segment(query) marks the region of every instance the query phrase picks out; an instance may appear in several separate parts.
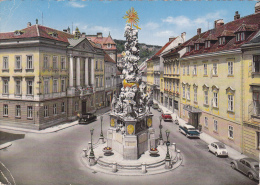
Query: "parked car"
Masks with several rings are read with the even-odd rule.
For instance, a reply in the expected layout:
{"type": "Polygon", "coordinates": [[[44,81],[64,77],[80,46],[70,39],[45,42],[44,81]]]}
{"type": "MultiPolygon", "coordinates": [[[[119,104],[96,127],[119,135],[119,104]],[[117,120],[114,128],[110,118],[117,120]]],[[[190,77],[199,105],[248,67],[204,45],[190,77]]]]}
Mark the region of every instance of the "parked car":
{"type": "Polygon", "coordinates": [[[152,106],[153,109],[158,109],[159,107],[160,106],[156,103],[155,102],[152,106]]]}
{"type": "Polygon", "coordinates": [[[148,102],[148,106],[152,106],[153,104],[153,100],[151,100],[148,102]]]}
{"type": "Polygon", "coordinates": [[[166,121],[173,121],[171,114],[169,111],[163,111],[162,116],[163,120],[166,121]]]}
{"type": "Polygon", "coordinates": [[[200,133],[191,125],[184,124],[186,125],[179,125],[179,132],[183,133],[183,134],[187,136],[185,137],[192,138],[198,138],[200,137],[200,133]]]}
{"type": "Polygon", "coordinates": [[[259,180],[259,162],[253,159],[249,158],[244,158],[240,159],[234,160],[230,163],[232,168],[240,171],[248,176],[250,180],[256,179],[254,180],[259,180]]]}
{"type": "Polygon", "coordinates": [[[208,151],[214,153],[217,157],[220,156],[228,156],[228,152],[224,144],[220,142],[214,142],[208,145],[208,151]]]}
{"type": "Polygon", "coordinates": [[[159,113],[160,112],[162,111],[160,107],[157,109],[159,113]]]}
{"type": "Polygon", "coordinates": [[[97,116],[95,114],[91,113],[85,113],[87,114],[83,114],[79,116],[79,118],[78,123],[81,124],[87,124],[93,121],[97,120],[97,116]]]}

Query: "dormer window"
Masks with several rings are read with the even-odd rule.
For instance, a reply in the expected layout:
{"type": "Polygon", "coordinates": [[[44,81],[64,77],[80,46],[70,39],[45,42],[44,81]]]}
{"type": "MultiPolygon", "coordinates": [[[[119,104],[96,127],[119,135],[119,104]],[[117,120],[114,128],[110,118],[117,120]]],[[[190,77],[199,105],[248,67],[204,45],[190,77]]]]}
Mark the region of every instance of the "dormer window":
{"type": "Polygon", "coordinates": [[[16,30],[14,33],[14,35],[19,36],[17,35],[21,35],[25,32],[21,30],[16,30]]]}
{"type": "Polygon", "coordinates": [[[199,50],[199,44],[195,44],[195,50],[199,50]]]}
{"type": "Polygon", "coordinates": [[[205,48],[210,48],[210,41],[205,41],[205,48]]]}
{"type": "Polygon", "coordinates": [[[111,48],[111,44],[109,42],[107,45],[107,48],[111,48]]]}
{"type": "Polygon", "coordinates": [[[53,37],[57,38],[58,34],[55,32],[49,32],[48,34],[53,37]]]}
{"type": "Polygon", "coordinates": [[[188,46],[187,48],[187,52],[191,52],[191,46],[188,46]]]}
{"type": "Polygon", "coordinates": [[[219,45],[224,45],[225,43],[225,37],[220,37],[219,40],[219,45]]]}

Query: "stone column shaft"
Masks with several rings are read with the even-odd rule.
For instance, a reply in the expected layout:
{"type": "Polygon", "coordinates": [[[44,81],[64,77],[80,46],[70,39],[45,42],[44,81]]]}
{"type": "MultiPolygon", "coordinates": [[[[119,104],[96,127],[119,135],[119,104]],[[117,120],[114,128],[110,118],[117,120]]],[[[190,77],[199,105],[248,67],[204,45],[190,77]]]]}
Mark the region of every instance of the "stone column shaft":
{"type": "Polygon", "coordinates": [[[73,87],[74,86],[73,81],[73,57],[74,56],[70,55],[70,62],[69,77],[69,87],[73,87]]]}
{"type": "Polygon", "coordinates": [[[78,56],[77,60],[76,71],[76,86],[79,87],[80,87],[80,59],[78,56]]]}
{"type": "Polygon", "coordinates": [[[86,86],[90,85],[88,83],[89,81],[88,77],[89,73],[88,68],[88,58],[85,58],[85,86],[86,86]]]}
{"type": "Polygon", "coordinates": [[[94,67],[94,58],[91,58],[91,83],[93,86],[94,87],[95,86],[94,81],[94,76],[95,72],[94,67]]]}

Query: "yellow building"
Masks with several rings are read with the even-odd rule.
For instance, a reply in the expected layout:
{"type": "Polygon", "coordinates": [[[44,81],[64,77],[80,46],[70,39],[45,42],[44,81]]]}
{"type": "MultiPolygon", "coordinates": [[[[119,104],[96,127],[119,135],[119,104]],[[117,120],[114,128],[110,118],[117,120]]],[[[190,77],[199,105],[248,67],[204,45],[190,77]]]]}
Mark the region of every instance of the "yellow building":
{"type": "Polygon", "coordinates": [[[243,119],[243,153],[253,158],[257,159],[259,158],[260,142],[260,35],[259,37],[254,38],[251,42],[247,43],[242,46],[243,56],[242,70],[243,76],[243,86],[242,90],[243,94],[243,119]]]}
{"type": "MultiPolygon", "coordinates": [[[[0,54],[1,66],[0,75],[1,79],[0,84],[0,105],[3,111],[0,111],[0,121],[1,125],[5,125],[19,127],[34,129],[42,129],[63,122],[77,119],[77,114],[86,112],[86,111],[95,109],[95,101],[94,94],[101,86],[95,86],[94,72],[94,61],[98,61],[104,66],[104,53],[103,50],[82,36],[77,28],[74,35],[70,34],[70,30],[60,31],[44,26],[39,25],[36,21],[36,25],[32,25],[28,22],[27,28],[13,32],[4,33],[0,33],[0,54]]],[[[104,68],[99,71],[99,76],[104,75],[104,68]]],[[[104,83],[104,77],[102,80],[102,86],[104,83]]],[[[102,100],[96,100],[101,104],[102,100]]]]}
{"type": "Polygon", "coordinates": [[[153,66],[153,62],[150,58],[148,61],[147,59],[147,90],[150,91],[153,89],[154,74],[152,73],[154,73],[153,66]]]}
{"type": "Polygon", "coordinates": [[[256,13],[242,18],[235,16],[235,20],[225,24],[222,20],[215,21],[215,28],[211,30],[201,33],[201,29],[197,29],[197,35],[183,44],[187,50],[181,59],[181,105],[180,114],[182,118],[189,122],[197,128],[201,128],[206,133],[237,150],[242,152],[242,146],[243,100],[243,77],[246,75],[242,66],[244,53],[241,50],[241,46],[246,43],[250,42],[260,29],[257,20],[260,20],[260,14],[256,13]]]}

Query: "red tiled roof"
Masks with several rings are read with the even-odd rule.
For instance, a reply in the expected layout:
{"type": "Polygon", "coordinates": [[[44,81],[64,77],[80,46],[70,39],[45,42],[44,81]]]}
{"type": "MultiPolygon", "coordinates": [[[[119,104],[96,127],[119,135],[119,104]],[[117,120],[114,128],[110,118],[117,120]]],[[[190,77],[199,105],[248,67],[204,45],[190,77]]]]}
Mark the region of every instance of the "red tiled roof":
{"type": "Polygon", "coordinates": [[[239,32],[250,31],[256,31],[257,29],[257,25],[248,25],[242,24],[235,32],[235,33],[239,32]]]}
{"type": "Polygon", "coordinates": [[[61,31],[55,29],[40,25],[32,25],[32,26],[19,30],[23,32],[21,35],[15,35],[14,32],[0,33],[0,40],[14,39],[19,38],[26,38],[41,37],[64,42],[68,42],[68,38],[73,38],[74,36],[74,35],[61,31]],[[49,34],[49,33],[53,32],[57,33],[57,37],[54,37],[49,34]]]}
{"type": "Polygon", "coordinates": [[[116,63],[104,50],[105,55],[104,58],[105,61],[109,62],[116,63]]]}
{"type": "MultiPolygon", "coordinates": [[[[257,31],[259,31],[260,17],[260,13],[257,14],[254,14],[243,17],[234,21],[232,21],[216,28],[211,30],[209,30],[201,34],[200,38],[202,38],[206,40],[211,37],[212,39],[213,37],[215,41],[217,37],[224,35],[222,36],[232,36],[232,38],[231,39],[227,39],[227,43],[225,45],[221,46],[218,45],[218,42],[212,42],[210,48],[205,49],[203,45],[200,49],[196,51],[194,50],[193,50],[184,54],[183,57],[195,55],[200,54],[215,52],[234,49],[240,48],[241,46],[242,45],[252,40],[252,39],[256,34],[257,31]],[[246,39],[246,40],[238,42],[236,42],[235,34],[234,33],[240,28],[242,24],[248,25],[252,28],[256,28],[258,29],[253,32],[249,32],[249,34],[246,39]]],[[[199,39],[197,34],[195,36],[184,43],[183,42],[182,46],[185,47],[193,44],[199,39]]],[[[175,50],[175,52],[179,51],[180,49],[179,50],[175,50]]],[[[247,31],[249,30],[244,30],[247,31]]]]}
{"type": "Polygon", "coordinates": [[[116,48],[116,44],[113,40],[111,36],[110,35],[107,37],[102,37],[92,36],[88,36],[86,37],[92,41],[92,42],[100,44],[102,47],[102,49],[109,50],[115,50],[116,48]],[[107,44],[109,43],[111,44],[111,48],[107,48],[107,44]]]}

